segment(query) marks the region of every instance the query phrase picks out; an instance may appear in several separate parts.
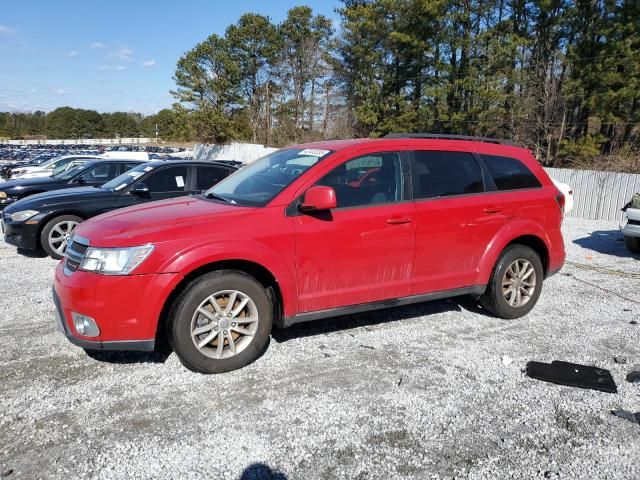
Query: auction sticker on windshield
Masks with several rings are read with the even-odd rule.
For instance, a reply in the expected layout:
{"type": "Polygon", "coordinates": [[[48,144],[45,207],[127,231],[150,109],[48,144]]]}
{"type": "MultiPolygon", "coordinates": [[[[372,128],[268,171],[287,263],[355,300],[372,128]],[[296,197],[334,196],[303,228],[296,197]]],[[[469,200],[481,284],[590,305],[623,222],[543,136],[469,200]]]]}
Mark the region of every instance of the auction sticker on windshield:
{"type": "Polygon", "coordinates": [[[309,156],[322,157],[329,153],[330,152],[329,150],[315,149],[305,149],[298,154],[301,156],[309,156]]]}

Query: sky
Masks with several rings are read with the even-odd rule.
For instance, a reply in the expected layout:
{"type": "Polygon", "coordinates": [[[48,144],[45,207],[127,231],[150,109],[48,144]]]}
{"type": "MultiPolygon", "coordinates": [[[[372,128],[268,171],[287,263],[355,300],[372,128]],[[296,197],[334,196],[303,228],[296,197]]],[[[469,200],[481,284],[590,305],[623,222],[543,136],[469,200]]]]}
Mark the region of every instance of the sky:
{"type": "Polygon", "coordinates": [[[94,109],[100,112],[133,111],[149,115],[169,106],[175,101],[168,91],[176,87],[172,79],[176,63],[180,56],[213,33],[222,35],[228,25],[235,23],[243,13],[252,12],[267,15],[275,22],[283,21],[289,8],[299,5],[307,5],[337,22],[338,16],[334,10],[342,5],[338,0],[172,0],[109,0],[102,2],[71,0],[24,0],[20,1],[0,0],[0,111],[49,111],[61,106],[94,109]]]}

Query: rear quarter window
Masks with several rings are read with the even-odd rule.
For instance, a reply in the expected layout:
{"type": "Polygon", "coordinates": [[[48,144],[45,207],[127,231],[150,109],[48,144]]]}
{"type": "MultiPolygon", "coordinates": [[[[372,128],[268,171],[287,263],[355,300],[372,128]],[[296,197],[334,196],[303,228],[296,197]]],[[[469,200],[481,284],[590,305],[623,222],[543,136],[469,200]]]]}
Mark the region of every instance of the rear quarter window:
{"type": "Polygon", "coordinates": [[[541,187],[541,183],[525,164],[515,158],[502,156],[480,154],[480,157],[487,167],[491,175],[498,190],[514,190],[541,187]]]}

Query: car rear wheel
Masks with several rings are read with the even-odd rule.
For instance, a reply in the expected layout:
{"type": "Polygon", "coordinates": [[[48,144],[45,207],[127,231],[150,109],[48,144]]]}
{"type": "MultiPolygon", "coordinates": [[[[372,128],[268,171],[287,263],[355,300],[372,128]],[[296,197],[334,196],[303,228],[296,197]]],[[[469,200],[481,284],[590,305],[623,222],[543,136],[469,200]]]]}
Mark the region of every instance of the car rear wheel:
{"type": "Polygon", "coordinates": [[[640,237],[633,237],[625,235],[624,238],[624,242],[627,249],[632,253],[636,254],[640,254],[640,237]]]}
{"type": "Polygon", "coordinates": [[[62,215],[51,220],[46,224],[41,233],[40,238],[40,242],[42,247],[47,254],[53,258],[58,260],[62,258],[66,249],[67,240],[77,225],[84,220],[80,217],[72,215],[62,215]]]}
{"type": "Polygon", "coordinates": [[[255,360],[262,352],[268,342],[273,320],[273,305],[264,287],[249,275],[238,271],[224,270],[208,273],[198,278],[189,285],[176,301],[170,315],[168,326],[168,335],[171,346],[183,364],[190,370],[201,373],[221,373],[241,368],[255,360]]]}
{"type": "Polygon", "coordinates": [[[495,266],[485,292],[480,298],[480,302],[483,307],[498,317],[508,319],[518,318],[524,316],[534,307],[541,293],[544,271],[540,257],[535,251],[525,245],[511,245],[503,251],[495,266]]]}

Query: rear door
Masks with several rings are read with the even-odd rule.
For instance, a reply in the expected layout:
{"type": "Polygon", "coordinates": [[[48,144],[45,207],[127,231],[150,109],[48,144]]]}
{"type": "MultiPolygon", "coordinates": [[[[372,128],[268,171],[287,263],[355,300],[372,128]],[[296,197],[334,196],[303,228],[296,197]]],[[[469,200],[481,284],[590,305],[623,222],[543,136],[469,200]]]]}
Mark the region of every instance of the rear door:
{"type": "Polygon", "coordinates": [[[413,152],[412,167],[413,194],[415,203],[416,237],[413,294],[419,294],[471,286],[475,283],[480,259],[492,238],[505,223],[507,205],[503,209],[496,207],[493,186],[483,167],[472,153],[461,151],[420,150],[413,152]]]}

